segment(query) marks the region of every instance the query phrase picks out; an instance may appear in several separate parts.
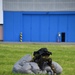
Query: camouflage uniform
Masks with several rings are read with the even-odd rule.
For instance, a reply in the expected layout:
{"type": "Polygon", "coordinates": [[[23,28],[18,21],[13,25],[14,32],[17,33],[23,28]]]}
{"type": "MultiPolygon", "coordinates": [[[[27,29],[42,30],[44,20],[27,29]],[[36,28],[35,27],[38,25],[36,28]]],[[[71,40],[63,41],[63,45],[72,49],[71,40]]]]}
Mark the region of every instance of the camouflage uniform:
{"type": "Polygon", "coordinates": [[[17,62],[14,64],[12,72],[13,71],[15,73],[22,73],[35,74],[46,74],[53,75],[57,74],[55,75],[61,74],[62,70],[62,67],[57,63],[53,61],[52,60],[49,56],[53,53],[49,52],[48,52],[47,48],[41,48],[40,50],[36,51],[33,53],[34,57],[33,58],[29,55],[27,55],[23,57],[17,62]]]}
{"type": "MultiPolygon", "coordinates": [[[[39,50],[34,52],[33,54],[34,56],[32,60],[34,62],[36,62],[42,71],[44,70],[48,71],[46,72],[51,74],[49,75],[56,75],[57,73],[55,67],[56,65],[53,64],[57,64],[52,62],[52,58],[48,57],[53,54],[51,53],[53,52],[50,52],[46,49],[48,48],[42,48],[40,49],[39,50]]],[[[57,68],[58,68],[58,67],[57,66],[57,68]]]]}

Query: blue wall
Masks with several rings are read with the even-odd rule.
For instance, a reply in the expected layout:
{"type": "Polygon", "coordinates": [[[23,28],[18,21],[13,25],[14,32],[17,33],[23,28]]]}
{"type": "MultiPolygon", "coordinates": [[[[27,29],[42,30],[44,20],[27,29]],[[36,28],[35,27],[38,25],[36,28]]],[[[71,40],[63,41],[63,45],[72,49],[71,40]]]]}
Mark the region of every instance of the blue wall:
{"type": "Polygon", "coordinates": [[[60,31],[60,33],[65,32],[65,42],[75,42],[75,33],[74,35],[75,29],[75,12],[19,12],[13,11],[15,12],[11,11],[12,12],[8,11],[4,11],[4,39],[3,37],[4,41],[14,42],[18,42],[20,38],[19,37],[21,31],[23,34],[23,42],[56,42],[57,40],[57,35],[60,31]]]}

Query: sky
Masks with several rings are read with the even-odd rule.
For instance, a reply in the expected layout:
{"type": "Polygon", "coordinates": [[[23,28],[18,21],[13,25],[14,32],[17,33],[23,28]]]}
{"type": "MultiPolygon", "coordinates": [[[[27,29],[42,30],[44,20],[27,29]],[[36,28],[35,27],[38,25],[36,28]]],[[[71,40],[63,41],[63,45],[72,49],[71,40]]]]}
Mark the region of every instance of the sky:
{"type": "Polygon", "coordinates": [[[0,24],[3,24],[3,13],[2,4],[2,0],[0,0],[0,24]]]}

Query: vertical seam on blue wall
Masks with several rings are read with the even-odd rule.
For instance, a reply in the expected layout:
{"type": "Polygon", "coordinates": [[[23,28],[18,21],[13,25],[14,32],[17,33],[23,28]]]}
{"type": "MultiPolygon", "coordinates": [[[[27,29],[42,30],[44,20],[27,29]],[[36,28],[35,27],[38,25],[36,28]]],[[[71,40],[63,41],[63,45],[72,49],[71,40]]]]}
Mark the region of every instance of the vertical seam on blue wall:
{"type": "Polygon", "coordinates": [[[57,43],[57,39],[59,30],[59,15],[56,16],[58,16],[57,19],[57,30],[56,37],[56,41],[57,43]]]}
{"type": "Polygon", "coordinates": [[[13,38],[12,42],[14,40],[15,42],[14,37],[15,37],[14,34],[14,11],[13,14],[13,38]]]}
{"type": "Polygon", "coordinates": [[[67,17],[67,39],[66,37],[67,40],[66,41],[68,42],[68,14],[67,17]]]}
{"type": "MultiPolygon", "coordinates": [[[[59,14],[57,18],[58,26],[58,32],[59,32],[59,16],[60,16],[59,14]]],[[[58,34],[58,33],[57,33],[57,34],[58,34]]]]}
{"type": "Polygon", "coordinates": [[[58,26],[57,33],[57,38],[58,36],[59,31],[61,35],[60,29],[60,25],[59,22],[60,14],[57,14],[57,28],[58,26]]]}
{"type": "Polygon", "coordinates": [[[22,39],[24,43],[24,15],[22,13],[22,39]]]}
{"type": "Polygon", "coordinates": [[[49,31],[48,36],[49,36],[48,40],[50,43],[50,14],[49,17],[49,31]]]}
{"type": "Polygon", "coordinates": [[[41,15],[39,16],[40,18],[40,25],[39,23],[40,27],[39,25],[40,31],[39,30],[40,39],[39,41],[41,42],[41,15]]]}
{"type": "Polygon", "coordinates": [[[40,19],[41,19],[39,15],[39,41],[41,41],[40,37],[40,33],[41,23],[40,19]]]}
{"type": "Polygon", "coordinates": [[[23,15],[21,11],[20,13],[20,17],[21,15],[20,21],[21,19],[20,28],[20,33],[21,31],[23,35],[23,26],[22,28],[23,24],[23,15]]]}
{"type": "Polygon", "coordinates": [[[31,19],[30,30],[30,42],[32,42],[32,16],[31,14],[31,19]]]}
{"type": "MultiPolygon", "coordinates": [[[[59,20],[60,14],[57,14],[57,18],[58,26],[57,36],[58,38],[58,34],[60,31],[60,27],[59,20]]],[[[60,34],[61,34],[61,33],[60,32],[60,34]]]]}

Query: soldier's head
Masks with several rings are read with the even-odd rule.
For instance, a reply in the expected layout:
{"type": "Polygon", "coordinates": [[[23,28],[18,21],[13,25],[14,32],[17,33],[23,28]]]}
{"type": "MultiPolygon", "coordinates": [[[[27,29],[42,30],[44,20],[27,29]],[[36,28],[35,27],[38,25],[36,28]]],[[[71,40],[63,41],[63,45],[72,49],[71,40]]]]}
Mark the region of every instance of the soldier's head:
{"type": "Polygon", "coordinates": [[[33,55],[36,56],[48,56],[52,55],[52,52],[49,52],[47,48],[43,48],[39,49],[39,50],[34,52],[33,55]]]}

